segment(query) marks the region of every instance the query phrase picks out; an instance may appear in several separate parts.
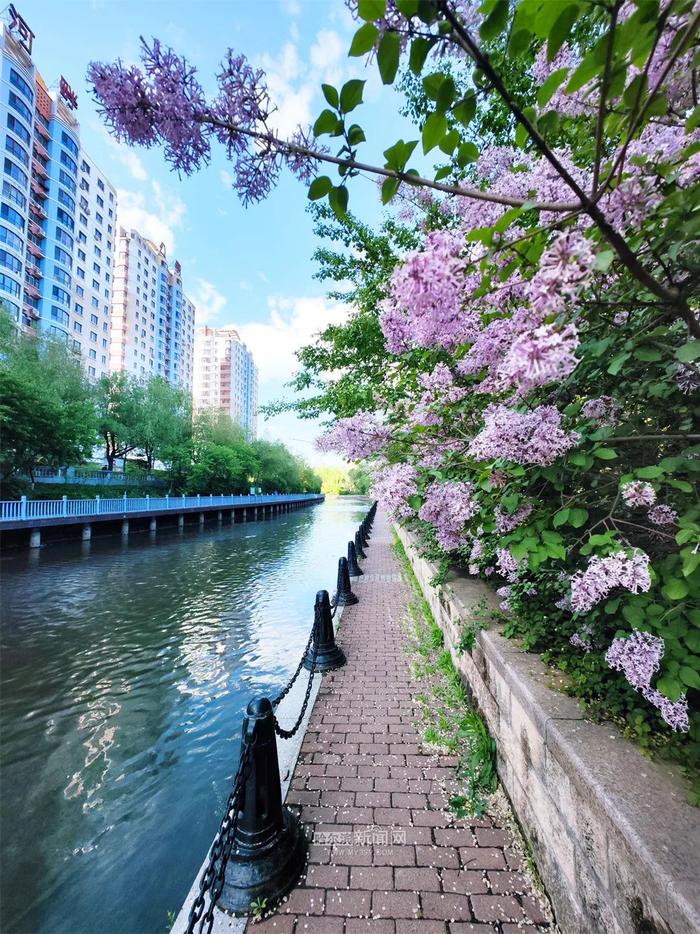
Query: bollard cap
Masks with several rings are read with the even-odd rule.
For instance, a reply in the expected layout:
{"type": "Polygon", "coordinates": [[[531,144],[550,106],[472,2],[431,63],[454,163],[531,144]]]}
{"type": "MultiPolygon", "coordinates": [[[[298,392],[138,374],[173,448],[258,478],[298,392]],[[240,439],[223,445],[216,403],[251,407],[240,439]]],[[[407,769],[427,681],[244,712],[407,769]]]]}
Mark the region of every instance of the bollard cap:
{"type": "Polygon", "coordinates": [[[266,697],[259,697],[251,700],[248,705],[246,711],[247,716],[251,718],[260,718],[271,715],[273,709],[270,700],[266,697]]]}

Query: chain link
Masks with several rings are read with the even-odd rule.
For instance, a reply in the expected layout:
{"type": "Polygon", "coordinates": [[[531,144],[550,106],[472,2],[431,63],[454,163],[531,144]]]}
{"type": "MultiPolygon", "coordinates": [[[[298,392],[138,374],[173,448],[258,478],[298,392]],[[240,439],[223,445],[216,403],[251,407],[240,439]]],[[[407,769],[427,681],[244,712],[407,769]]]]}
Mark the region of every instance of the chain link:
{"type": "Polygon", "coordinates": [[[209,860],[200,880],[198,893],[191,907],[186,930],[188,934],[210,934],[213,925],[215,908],[224,886],[226,870],[235,842],[242,793],[250,767],[251,750],[254,742],[250,736],[246,735],[243,740],[239,765],[232,790],[228,799],[225,813],[218,830],[210,851],[209,860]],[[207,892],[209,896],[209,903],[207,908],[206,901],[207,892]]]}
{"type": "Polygon", "coordinates": [[[314,676],[316,672],[316,663],[317,645],[315,641],[311,648],[311,667],[304,699],[299,716],[294,726],[289,730],[284,729],[280,724],[276,716],[274,718],[274,725],[275,731],[280,738],[288,739],[294,736],[300,727],[307,709],[310,697],[314,676]]]}
{"type": "Polygon", "coordinates": [[[276,708],[287,695],[295,683],[303,667],[305,659],[310,652],[313,642],[316,623],[313,625],[306,646],[298,665],[292,677],[285,687],[278,696],[271,701],[273,708],[276,708]]]}

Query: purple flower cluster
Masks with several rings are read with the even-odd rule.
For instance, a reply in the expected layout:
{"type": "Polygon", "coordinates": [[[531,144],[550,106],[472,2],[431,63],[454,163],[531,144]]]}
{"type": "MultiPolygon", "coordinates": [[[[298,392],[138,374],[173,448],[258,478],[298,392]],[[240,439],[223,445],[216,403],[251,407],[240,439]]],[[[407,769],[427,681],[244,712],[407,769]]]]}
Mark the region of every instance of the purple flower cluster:
{"type": "Polygon", "coordinates": [[[360,460],[378,452],[384,448],[391,436],[391,429],[379,423],[372,413],[365,411],[360,411],[351,417],[339,419],[331,430],[317,440],[317,447],[323,451],[336,451],[343,454],[351,460],[360,460]]]}
{"type": "Polygon", "coordinates": [[[677,524],[678,520],[678,513],[668,505],[660,504],[649,509],[648,514],[648,519],[654,524],[660,526],[672,526],[677,524]]]}
{"type": "Polygon", "coordinates": [[[689,728],[688,707],[687,700],[684,694],[675,702],[669,700],[656,689],[651,687],[651,680],[658,671],[664,654],[665,647],[663,639],[635,629],[629,637],[614,639],[606,654],[606,661],[610,667],[623,673],[634,689],[641,692],[645,699],[658,708],[664,720],[675,730],[686,732],[689,728]]]}
{"type": "Polygon", "coordinates": [[[542,256],[538,270],[530,281],[528,290],[531,303],[536,310],[546,315],[563,313],[571,308],[592,277],[595,259],[591,243],[578,230],[572,230],[558,232],[550,248],[542,256]]]}
{"type": "Polygon", "coordinates": [[[496,592],[499,596],[503,598],[502,601],[499,605],[501,610],[505,612],[510,612],[512,608],[510,604],[509,599],[512,593],[512,586],[506,585],[497,589],[496,592]]]}
{"type": "Polygon", "coordinates": [[[649,484],[642,481],[632,481],[621,486],[621,494],[625,504],[631,507],[640,507],[653,505],[656,500],[656,493],[653,487],[649,484]]]}
{"type": "Polygon", "coordinates": [[[495,529],[498,534],[504,534],[513,530],[523,523],[533,511],[533,504],[525,504],[519,508],[512,514],[508,514],[501,506],[497,506],[494,513],[495,519],[495,529]]]}
{"type": "Polygon", "coordinates": [[[443,482],[434,482],[424,492],[424,502],[419,511],[419,518],[433,525],[439,544],[444,550],[451,551],[469,541],[464,531],[466,523],[478,512],[478,503],[473,499],[474,487],[469,483],[458,481],[443,482]]]}
{"type": "Polygon", "coordinates": [[[550,464],[577,443],[580,434],[573,431],[566,431],[561,428],[561,414],[554,406],[540,406],[523,413],[503,405],[493,405],[486,410],[484,428],[471,442],[469,452],[475,457],[482,460],[502,458],[523,465],[533,464],[543,466],[550,464]]]}
{"type": "Polygon", "coordinates": [[[651,580],[649,569],[649,557],[644,552],[636,551],[630,556],[623,550],[605,557],[593,556],[586,569],[573,575],[571,579],[571,609],[575,612],[586,612],[590,610],[616,588],[621,587],[633,593],[650,590],[651,580]]]}
{"type": "Polygon", "coordinates": [[[562,329],[549,325],[542,326],[530,333],[523,334],[515,339],[498,369],[498,376],[502,379],[504,386],[515,386],[520,394],[527,393],[538,387],[554,381],[564,380],[576,368],[578,361],[574,353],[579,344],[578,334],[575,326],[571,324],[562,329]]]}
{"type": "Polygon", "coordinates": [[[415,468],[407,464],[394,464],[385,466],[377,470],[374,476],[372,487],[374,496],[382,502],[394,519],[406,518],[415,515],[415,511],[406,500],[417,492],[418,473],[415,468]]]}
{"type": "Polygon", "coordinates": [[[497,570],[500,575],[513,583],[517,579],[519,568],[519,563],[508,548],[499,548],[496,549],[497,561],[497,570]]]}
{"type": "Polygon", "coordinates": [[[582,406],[582,415],[587,418],[595,419],[603,425],[612,425],[616,423],[620,407],[619,403],[612,396],[603,396],[598,398],[589,400],[582,406]]]}
{"type": "Polygon", "coordinates": [[[472,340],[478,332],[478,311],[464,312],[465,295],[469,294],[469,281],[465,275],[464,238],[461,233],[447,230],[438,230],[428,234],[424,249],[411,254],[402,266],[395,270],[392,280],[390,297],[384,301],[380,322],[389,350],[394,353],[401,353],[413,346],[453,349],[468,340],[472,340]]]}

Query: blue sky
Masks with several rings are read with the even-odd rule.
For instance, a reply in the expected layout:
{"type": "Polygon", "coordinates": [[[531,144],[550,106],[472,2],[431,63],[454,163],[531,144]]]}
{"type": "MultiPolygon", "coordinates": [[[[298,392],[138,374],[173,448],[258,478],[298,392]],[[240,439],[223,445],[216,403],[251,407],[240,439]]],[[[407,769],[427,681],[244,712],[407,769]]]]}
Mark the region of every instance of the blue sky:
{"type": "MultiPolygon", "coordinates": [[[[160,151],[120,147],[106,134],[87,92],[85,73],[90,59],[137,61],[140,35],[159,38],[196,64],[206,90],[213,88],[213,77],[228,45],[265,69],[281,132],[312,121],[324,106],[319,84],[326,80],[338,86],[350,77],[367,77],[366,105],[357,112],[370,140],[362,155],[369,161],[379,159],[381,151],[400,136],[415,137],[415,132],[398,114],[398,98],[392,89],[382,89],[375,66],[346,56],[355,26],[341,0],[220,0],[216,2],[163,2],[159,0],[129,0],[48,2],[44,0],[20,0],[15,4],[36,35],[33,58],[48,85],[54,88],[63,74],[78,94],[82,143],[119,189],[120,222],[166,244],[169,256],[181,260],[186,291],[197,305],[200,323],[238,324],[261,369],[261,402],[280,396],[296,365],[292,351],[328,322],[340,320],[346,312],[325,299],[323,285],[315,280],[312,253],[316,245],[304,187],[287,173],[268,201],[243,209],[231,187],[224,152],[216,152],[210,166],[196,176],[180,179],[166,167],[160,151]]],[[[319,428],[287,415],[261,424],[261,435],[284,440],[314,463],[328,461],[310,445],[319,428]]],[[[358,178],[351,190],[351,207],[367,220],[379,219],[380,210],[375,183],[358,178]]]]}

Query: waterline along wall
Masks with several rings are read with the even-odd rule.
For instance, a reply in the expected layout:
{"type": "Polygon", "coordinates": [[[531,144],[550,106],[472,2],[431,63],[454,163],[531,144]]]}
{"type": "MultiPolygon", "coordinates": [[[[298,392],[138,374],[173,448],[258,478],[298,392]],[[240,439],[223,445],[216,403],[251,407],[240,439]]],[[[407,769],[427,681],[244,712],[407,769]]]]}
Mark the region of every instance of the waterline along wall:
{"type": "Polygon", "coordinates": [[[20,500],[0,501],[0,533],[14,533],[9,544],[28,544],[31,549],[42,545],[42,530],[71,527],[79,531],[83,541],[90,540],[94,524],[102,525],[104,532],[119,531],[126,537],[132,530],[145,529],[155,533],[159,522],[176,522],[181,529],[189,518],[203,525],[208,515],[221,523],[226,519],[231,522],[255,520],[284,513],[322,502],[326,497],[322,494],[270,494],[249,496],[213,495],[118,498],[71,499],[64,497],[53,500],[29,500],[24,496],[20,500]]]}
{"type": "Polygon", "coordinates": [[[670,765],[649,761],[609,723],[590,723],[577,701],[551,688],[553,674],[536,655],[526,653],[494,630],[480,632],[472,651],[458,651],[462,627],[484,599],[494,608],[499,601],[485,582],[452,574],[441,588],[430,586],[438,568],[421,556],[414,538],[405,529],[396,529],[461,677],[473,695],[497,743],[499,776],[519,821],[557,915],[559,925],[564,934],[697,934],[700,928],[700,811],[685,801],[685,785],[670,765]]]}

